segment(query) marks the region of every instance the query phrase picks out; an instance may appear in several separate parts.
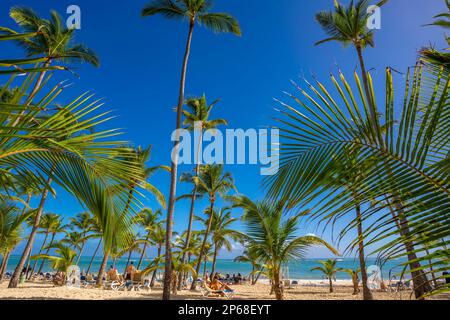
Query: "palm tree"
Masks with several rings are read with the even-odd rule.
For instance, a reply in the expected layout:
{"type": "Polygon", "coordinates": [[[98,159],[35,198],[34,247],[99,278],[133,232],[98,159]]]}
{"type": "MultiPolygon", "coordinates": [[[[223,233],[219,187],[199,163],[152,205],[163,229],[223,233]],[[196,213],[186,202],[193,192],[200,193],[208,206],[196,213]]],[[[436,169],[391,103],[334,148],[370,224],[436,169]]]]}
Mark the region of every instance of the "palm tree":
{"type": "MultiPolygon", "coordinates": [[[[57,221],[59,218],[58,214],[52,213],[46,213],[42,215],[42,219],[40,222],[39,228],[43,230],[37,233],[41,233],[45,234],[43,242],[39,250],[38,255],[42,254],[43,250],[47,246],[47,242],[48,236],[52,233],[51,230],[53,226],[57,221]]],[[[31,275],[29,276],[33,275],[36,269],[38,262],[37,258],[32,268],[31,275]]],[[[33,220],[31,220],[30,223],[33,223],[33,220]]]]}
{"type": "Polygon", "coordinates": [[[82,239],[81,244],[77,258],[76,264],[78,265],[82,256],[85,245],[90,236],[87,235],[91,232],[92,222],[92,218],[89,212],[81,212],[83,213],[79,213],[74,217],[70,219],[70,226],[73,230],[73,228],[77,228],[80,230],[82,239]]]}
{"type": "MultiPolygon", "coordinates": [[[[51,18],[47,20],[38,16],[38,15],[33,9],[25,7],[13,7],[10,11],[10,16],[25,33],[35,33],[35,36],[28,38],[20,38],[15,41],[22,47],[23,47],[28,57],[37,57],[42,58],[41,67],[44,69],[40,72],[36,82],[27,100],[26,105],[29,105],[40,88],[48,68],[53,61],[70,62],[86,62],[98,67],[100,61],[94,52],[83,44],[74,43],[75,29],[68,29],[65,23],[59,14],[55,11],[51,11],[51,18]]],[[[19,117],[14,123],[13,126],[17,125],[19,117]]]]}
{"type": "MultiPolygon", "coordinates": [[[[352,0],[346,8],[336,0],[334,0],[335,11],[323,11],[316,14],[316,20],[322,27],[329,37],[316,43],[318,45],[332,41],[336,41],[346,46],[352,44],[355,48],[357,52],[362,74],[366,98],[369,104],[369,108],[371,123],[377,138],[379,137],[375,123],[378,118],[377,112],[375,108],[373,100],[369,90],[369,82],[362,52],[367,46],[374,47],[374,35],[373,31],[367,28],[367,22],[370,16],[368,0],[358,0],[356,4],[352,0]]],[[[377,4],[378,8],[385,4],[389,0],[382,0],[377,4]]]]}
{"type": "Polygon", "coordinates": [[[333,284],[333,280],[336,280],[336,274],[339,270],[336,266],[337,260],[335,259],[329,259],[324,261],[323,260],[318,262],[323,265],[322,266],[318,266],[311,269],[311,271],[315,271],[314,270],[322,272],[329,282],[329,287],[330,293],[334,293],[333,284]]]}
{"type": "MultiPolygon", "coordinates": [[[[223,165],[206,165],[201,167],[198,177],[193,177],[194,182],[198,185],[198,193],[208,195],[210,204],[208,212],[209,216],[203,240],[198,257],[198,259],[195,271],[196,275],[199,274],[205,247],[208,239],[214,217],[212,213],[214,212],[214,207],[217,195],[225,196],[229,191],[231,189],[235,189],[234,182],[231,174],[223,171],[223,165]]],[[[195,290],[196,286],[196,279],[194,275],[194,280],[191,285],[191,290],[195,290]]]]}
{"type": "MultiPolygon", "coordinates": [[[[218,254],[224,246],[228,251],[232,251],[232,245],[230,240],[239,241],[245,237],[244,234],[232,228],[231,225],[239,219],[232,218],[231,213],[229,207],[224,207],[219,212],[213,211],[213,217],[211,227],[211,238],[213,245],[213,256],[211,274],[211,280],[215,272],[216,261],[218,254]]],[[[195,217],[200,221],[207,227],[208,221],[199,217],[195,217]]],[[[206,212],[208,217],[211,213],[206,212]]]]}
{"type": "Polygon", "coordinates": [[[67,245],[73,249],[73,250],[78,251],[81,249],[82,244],[84,240],[82,232],[74,231],[70,232],[66,232],[65,236],[60,242],[67,245]]]}
{"type": "MultiPolygon", "coordinates": [[[[200,167],[200,146],[202,142],[203,131],[217,128],[220,125],[227,125],[227,121],[223,119],[219,119],[209,120],[210,113],[218,100],[214,101],[213,103],[208,105],[205,94],[201,98],[191,98],[186,101],[186,108],[183,112],[185,119],[183,123],[189,131],[198,130],[199,135],[198,140],[198,145],[195,164],[196,162],[195,172],[194,176],[198,176],[200,167]]],[[[194,216],[195,203],[197,196],[197,190],[198,186],[194,183],[194,187],[190,199],[191,202],[190,209],[188,227],[186,234],[186,238],[184,252],[182,255],[182,265],[185,261],[187,252],[186,249],[189,247],[191,238],[192,224],[194,216]]],[[[183,175],[180,180],[183,181],[192,181],[192,177],[189,175],[183,175]]],[[[179,284],[178,290],[181,290],[182,281],[181,277],[178,282],[179,284]]]]}
{"type": "Polygon", "coordinates": [[[303,212],[293,215],[288,218],[284,218],[286,205],[283,201],[275,202],[267,200],[263,202],[255,203],[245,196],[240,196],[233,199],[234,206],[244,208],[244,213],[243,220],[246,226],[246,234],[250,242],[250,247],[259,258],[265,265],[269,272],[277,300],[284,300],[284,294],[282,285],[281,272],[282,265],[291,260],[303,258],[308,248],[315,245],[322,245],[329,249],[334,255],[339,253],[325,241],[316,236],[296,236],[298,229],[297,225],[299,218],[305,213],[303,212]]]}
{"type": "Polygon", "coordinates": [[[60,242],[54,243],[51,247],[55,249],[55,255],[52,256],[47,254],[43,254],[32,256],[32,259],[44,259],[49,260],[52,264],[52,268],[55,270],[61,271],[65,274],[67,273],[67,269],[72,265],[73,265],[76,258],[76,252],[67,245],[60,242]]]}
{"type": "Polygon", "coordinates": [[[147,247],[150,242],[150,238],[153,230],[157,224],[159,219],[163,212],[159,209],[155,211],[149,208],[143,208],[138,214],[135,218],[135,222],[141,227],[145,229],[146,235],[143,241],[144,245],[142,251],[137,267],[138,271],[140,269],[144,256],[145,256],[147,247]]]}
{"type": "Polygon", "coordinates": [[[235,262],[248,263],[250,263],[252,267],[251,278],[252,279],[251,284],[255,286],[263,269],[263,265],[260,262],[260,258],[258,255],[257,251],[253,249],[250,245],[252,243],[246,243],[245,246],[247,249],[241,254],[243,255],[237,256],[234,260],[235,262]]]}
{"type": "MultiPolygon", "coordinates": [[[[212,0],[152,0],[142,11],[142,16],[151,16],[160,14],[167,18],[182,20],[186,19],[189,23],[189,29],[181,72],[177,109],[176,124],[175,128],[180,130],[182,119],[182,107],[184,102],[186,75],[192,40],[195,25],[200,24],[217,33],[232,33],[240,36],[241,31],[237,20],[231,16],[225,13],[214,13],[210,12],[213,4],[212,0]]],[[[177,135],[174,146],[174,156],[172,160],[171,171],[171,178],[166,233],[166,255],[171,255],[171,243],[173,223],[173,217],[176,195],[177,172],[179,144],[179,132],[177,131],[177,135]]],[[[170,300],[170,289],[172,272],[171,267],[171,259],[166,260],[163,300],[170,300]]]]}
{"type": "MultiPolygon", "coordinates": [[[[382,118],[384,129],[380,124],[376,130],[383,133],[383,144],[375,140],[367,125],[367,118],[360,115],[365,106],[358,105],[356,96],[364,100],[364,91],[355,72],[355,79],[358,94],[353,91],[343,74],[339,74],[340,82],[332,76],[334,87],[340,91],[340,98],[329,102],[321,99],[326,96],[331,98],[332,94],[318,81],[316,86],[308,84],[312,91],[311,95],[299,87],[304,100],[291,95],[301,106],[302,113],[284,102],[282,113],[289,120],[279,119],[283,124],[280,128],[285,140],[280,147],[280,169],[278,173],[264,181],[272,198],[279,197],[290,200],[290,206],[303,206],[313,203],[320,194],[320,200],[313,205],[311,212],[322,212],[331,217],[345,214],[358,205],[363,209],[361,216],[363,221],[376,215],[375,221],[364,233],[365,245],[377,243],[388,237],[393,237],[374,252],[387,257],[407,256],[407,264],[413,279],[415,296],[419,299],[432,290],[419,261],[428,261],[424,248],[418,248],[429,240],[412,241],[423,230],[434,231],[438,240],[448,233],[429,221],[440,221],[446,215],[437,204],[437,197],[444,203],[450,202],[447,181],[441,183],[439,176],[446,174],[446,155],[435,156],[436,152],[448,148],[448,138],[444,132],[447,125],[445,120],[450,111],[445,105],[447,101],[449,82],[447,73],[443,70],[431,76],[420,66],[407,71],[404,101],[408,102],[395,109],[393,77],[390,69],[386,69],[386,87],[385,114],[382,118]],[[359,151],[356,163],[352,165],[353,175],[365,183],[359,184],[356,196],[350,189],[327,184],[323,177],[339,173],[328,164],[335,158],[345,162],[349,152],[359,151]],[[428,94],[423,90],[430,85],[433,89],[428,94]],[[398,122],[393,119],[396,114],[402,114],[398,122]],[[306,125],[311,131],[297,130],[306,125]],[[341,110],[345,110],[351,118],[351,122],[341,110]],[[318,115],[314,108],[318,109],[324,114],[318,115]],[[376,199],[376,206],[371,205],[376,199]],[[404,251],[398,252],[402,246],[404,251]]],[[[358,219],[354,219],[342,230],[342,235],[359,224],[358,219]]],[[[376,96],[372,83],[369,88],[372,96],[376,96]]],[[[442,254],[446,249],[436,248],[442,254]]]]}
{"type": "Polygon", "coordinates": [[[353,295],[357,295],[360,291],[359,286],[359,280],[358,273],[362,270],[358,268],[355,270],[349,268],[347,269],[343,268],[339,268],[338,271],[345,272],[352,278],[353,288],[353,295]]]}
{"type": "MultiPolygon", "coordinates": [[[[369,87],[370,82],[363,57],[362,50],[368,46],[374,47],[373,31],[367,29],[367,21],[369,17],[368,4],[368,0],[359,0],[355,5],[353,0],[352,0],[347,9],[335,0],[335,12],[324,11],[317,14],[316,19],[323,29],[330,37],[316,43],[319,44],[330,41],[337,41],[345,45],[352,44],[356,49],[361,68],[363,82],[364,86],[365,96],[369,105],[369,114],[368,121],[371,125],[371,130],[373,135],[373,139],[377,140],[382,146],[384,142],[378,121],[378,115],[375,104],[374,97],[369,87]]],[[[403,204],[399,199],[398,191],[393,189],[392,200],[387,203],[391,206],[397,206],[396,210],[399,211],[400,216],[407,217],[402,211],[403,204]]],[[[402,224],[406,230],[408,227],[408,221],[405,217],[402,224]]],[[[382,0],[376,5],[380,7],[389,1],[388,0],[382,0]]],[[[427,291],[431,288],[424,283],[421,289],[427,291]]],[[[426,282],[426,276],[418,275],[423,279],[415,282],[426,282]]],[[[367,288],[364,293],[365,298],[370,298],[367,288]]],[[[413,256],[412,248],[409,244],[407,250],[413,256]]],[[[386,163],[386,169],[389,173],[391,169],[386,163]]]]}
{"type": "MultiPolygon", "coordinates": [[[[56,99],[64,89],[61,85],[54,86],[43,100],[36,103],[31,107],[20,104],[20,98],[26,95],[27,84],[21,86],[14,98],[14,103],[8,104],[8,108],[13,116],[29,108],[30,113],[21,118],[16,126],[11,126],[12,116],[0,117],[1,127],[0,144],[2,148],[0,152],[1,170],[9,170],[13,176],[22,176],[26,173],[27,180],[34,185],[43,186],[43,191],[33,225],[22,255],[10,281],[9,287],[13,288],[17,286],[21,272],[30,253],[32,248],[50,186],[53,181],[74,195],[84,193],[78,191],[81,187],[81,181],[74,181],[89,176],[93,178],[101,178],[103,185],[107,180],[118,183],[141,177],[139,169],[133,162],[125,161],[117,156],[118,152],[122,154],[127,152],[123,147],[124,141],[111,141],[114,130],[103,130],[92,132],[93,127],[107,119],[107,113],[95,114],[102,102],[91,100],[92,96],[82,95],[64,105],[53,108],[56,99]],[[79,122],[81,115],[84,121],[79,122]]],[[[24,81],[29,84],[32,78],[28,77],[24,81]]],[[[2,109],[5,104],[0,103],[2,109]]]]}
{"type": "MultiPolygon", "coordinates": [[[[157,258],[161,256],[162,249],[166,240],[166,232],[164,228],[161,223],[159,223],[155,225],[150,234],[150,238],[151,242],[157,246],[157,258]]],[[[150,283],[151,288],[152,286],[153,288],[155,283],[157,271],[156,268],[153,272],[150,283]]]]}
{"type": "MultiPolygon", "coordinates": [[[[328,177],[329,181],[327,183],[332,184],[338,187],[343,187],[349,189],[348,192],[352,194],[353,200],[355,204],[356,219],[358,238],[358,255],[362,279],[363,293],[363,300],[373,300],[373,296],[368,285],[368,277],[366,267],[364,245],[363,227],[362,223],[361,206],[358,200],[358,192],[360,184],[365,182],[362,173],[370,168],[370,166],[376,163],[376,159],[358,165],[358,155],[360,150],[356,149],[347,151],[347,157],[340,159],[334,159],[330,165],[334,167],[330,172],[338,172],[334,176],[328,177]],[[355,172],[355,170],[362,170],[359,172],[355,172]]],[[[330,220],[338,217],[329,216],[330,220]]]]}
{"type": "Polygon", "coordinates": [[[90,221],[90,225],[89,229],[91,230],[90,239],[97,238],[99,239],[95,250],[92,256],[88,267],[85,274],[89,274],[92,267],[93,262],[97,255],[98,251],[100,248],[102,241],[102,234],[101,226],[98,222],[98,221],[94,216],[90,221]]]}
{"type": "Polygon", "coordinates": [[[27,219],[33,214],[33,211],[25,211],[19,212],[18,208],[11,203],[5,202],[0,202],[0,254],[2,257],[2,262],[0,265],[0,282],[2,281],[7,270],[8,263],[11,252],[22,239],[22,226],[27,219]]]}
{"type": "MultiPolygon", "coordinates": [[[[47,231],[51,233],[51,238],[46,250],[45,255],[48,255],[52,246],[54,242],[55,236],[59,233],[65,232],[65,230],[66,226],[62,224],[62,217],[59,216],[55,214],[49,214],[47,231]]],[[[42,260],[41,264],[37,273],[38,273],[39,275],[43,268],[45,261],[46,260],[42,260]]]]}

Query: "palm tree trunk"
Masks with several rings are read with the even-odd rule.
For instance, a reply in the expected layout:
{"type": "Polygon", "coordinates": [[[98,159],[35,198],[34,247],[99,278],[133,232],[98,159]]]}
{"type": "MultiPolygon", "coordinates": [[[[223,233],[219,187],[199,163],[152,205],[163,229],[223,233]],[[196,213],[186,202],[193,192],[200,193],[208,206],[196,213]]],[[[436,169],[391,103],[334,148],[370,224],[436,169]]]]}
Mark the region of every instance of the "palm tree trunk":
{"type": "Polygon", "coordinates": [[[256,267],[252,266],[251,279],[251,284],[254,285],[255,283],[255,268],[256,267]]]}
{"type": "Polygon", "coordinates": [[[86,274],[89,274],[91,268],[94,260],[100,247],[102,240],[102,238],[100,238],[100,239],[97,246],[95,251],[91,259],[90,263],[86,272],[86,274]]]}
{"type": "MultiPolygon", "coordinates": [[[[152,287],[153,288],[155,283],[157,271],[157,270],[156,268],[153,272],[152,277],[150,283],[150,287],[152,287]]],[[[158,246],[157,252],[157,256],[159,257],[161,253],[162,249],[162,245],[160,243],[158,246]]]]}
{"type": "Polygon", "coordinates": [[[370,115],[370,122],[374,131],[375,136],[374,139],[379,139],[381,143],[381,136],[376,124],[377,122],[377,111],[375,110],[375,106],[369,88],[369,83],[367,75],[367,71],[365,65],[362,52],[362,48],[360,44],[355,44],[355,46],[360,64],[363,82],[366,98],[368,102],[370,115]]]}
{"type": "MultiPolygon", "coordinates": [[[[48,230],[45,234],[44,240],[42,244],[38,253],[39,255],[41,254],[43,250],[46,245],[49,233],[48,230]]],[[[40,259],[36,259],[34,262],[31,272],[31,276],[32,275],[34,274],[38,263],[40,259]]]]}
{"type": "MultiPolygon", "coordinates": [[[[38,273],[39,275],[42,270],[45,263],[45,259],[42,259],[42,261],[39,269],[37,273],[38,273]]],[[[50,246],[52,245],[56,234],[54,233],[52,233],[52,235],[49,245],[50,246]]],[[[45,253],[47,255],[48,255],[50,251],[50,247],[49,249],[48,247],[45,253]]]]}
{"type": "Polygon", "coordinates": [[[25,268],[25,279],[29,280],[30,278],[31,280],[32,273],[30,272],[31,270],[30,271],[31,259],[32,249],[31,249],[26,262],[27,264],[25,268]]]}
{"type": "Polygon", "coordinates": [[[96,282],[97,286],[101,286],[103,283],[103,275],[105,271],[107,262],[109,257],[109,251],[107,251],[104,255],[100,268],[98,273],[97,280],[96,282]]]}
{"type": "MultiPolygon", "coordinates": [[[[198,185],[194,183],[194,188],[192,193],[189,217],[188,227],[185,241],[184,252],[182,256],[181,263],[184,264],[185,262],[187,251],[186,249],[189,248],[190,244],[191,233],[194,215],[195,204],[198,187],[198,185]]],[[[198,176],[200,167],[199,155],[201,142],[202,142],[203,127],[200,127],[200,132],[197,151],[197,155],[195,172],[195,176],[198,176]]],[[[178,290],[181,290],[183,273],[180,273],[180,277],[178,285],[178,290]]]]}
{"type": "Polygon", "coordinates": [[[140,257],[139,262],[137,266],[137,270],[140,270],[141,265],[143,260],[143,256],[144,257],[147,246],[147,242],[149,237],[147,235],[144,245],[141,256],[140,257]]]}
{"type": "MultiPolygon", "coordinates": [[[[36,214],[34,223],[29,237],[26,245],[23,252],[20,260],[14,271],[9,283],[8,288],[16,288],[18,284],[22,270],[24,266],[26,260],[31,251],[38,228],[43,211],[44,205],[48,195],[48,190],[49,189],[45,188],[41,198],[39,206],[36,214]]],[[[52,179],[51,173],[47,181],[47,186],[51,185],[52,179]]]]}
{"type": "Polygon", "coordinates": [[[216,261],[218,253],[218,248],[217,244],[215,244],[214,255],[213,254],[212,270],[210,276],[211,282],[213,279],[213,278],[215,271],[216,261]]]}
{"type": "MultiPolygon", "coordinates": [[[[34,87],[32,91],[28,97],[25,103],[25,106],[29,106],[37,93],[42,83],[44,78],[47,71],[42,71],[39,75],[34,87]]],[[[22,118],[26,111],[27,110],[23,110],[11,125],[13,127],[15,127],[22,118]]],[[[49,67],[51,63],[51,59],[48,59],[43,65],[44,69],[45,68],[49,67]]]]}
{"type": "Polygon", "coordinates": [[[260,271],[255,277],[253,282],[252,285],[256,285],[257,281],[258,281],[261,274],[262,268],[258,271],[260,271]]]}
{"type": "Polygon", "coordinates": [[[206,274],[207,270],[206,271],[208,257],[206,255],[203,262],[203,278],[206,278],[206,274]]]}
{"type": "MultiPolygon", "coordinates": [[[[414,244],[409,240],[403,241],[407,254],[409,267],[412,275],[413,287],[416,299],[422,299],[423,295],[427,293],[432,291],[432,289],[425,274],[421,268],[420,264],[417,260],[417,256],[415,252],[414,244]]],[[[403,207],[401,204],[399,199],[395,196],[394,203],[398,214],[395,213],[390,205],[389,206],[391,213],[398,228],[399,228],[400,236],[408,240],[408,235],[410,234],[409,225],[407,220],[403,212],[403,207]]]]}
{"type": "MultiPolygon", "coordinates": [[[[430,270],[430,272],[435,289],[438,288],[438,284],[436,278],[431,259],[428,259],[430,270]]],[[[427,246],[425,246],[425,251],[427,256],[431,255],[430,254],[429,250],[427,246]]]]}
{"type": "Polygon", "coordinates": [[[11,251],[9,251],[4,254],[2,262],[0,269],[0,283],[2,282],[7,270],[8,263],[11,251]]]}
{"type": "Polygon", "coordinates": [[[196,288],[196,281],[198,277],[198,272],[199,273],[202,260],[204,253],[204,252],[211,227],[213,218],[213,214],[215,199],[211,197],[210,202],[210,214],[207,227],[199,254],[196,269],[196,274],[197,276],[194,276],[194,280],[191,285],[191,290],[195,290],[196,288]]]}
{"type": "Polygon", "coordinates": [[[127,262],[125,268],[124,273],[123,275],[125,279],[126,276],[126,271],[130,262],[132,251],[131,249],[129,252],[129,254],[127,260],[127,262]]]}
{"type": "MultiPolygon", "coordinates": [[[[368,278],[365,260],[364,246],[363,239],[363,234],[361,214],[361,208],[358,202],[356,205],[356,217],[357,221],[358,239],[358,252],[360,265],[362,282],[363,290],[363,300],[373,300],[373,296],[368,286],[368,278]]],[[[355,192],[354,197],[355,199],[355,192]]]]}
{"type": "MultiPolygon", "coordinates": [[[[172,249],[171,247],[173,223],[173,218],[176,194],[176,190],[178,175],[177,175],[179,152],[179,141],[175,141],[172,157],[171,170],[170,192],[167,217],[166,226],[166,233],[165,252],[166,256],[164,281],[163,296],[163,300],[170,300],[170,295],[172,271],[172,249]]],[[[190,51],[195,22],[195,18],[191,18],[190,23],[189,30],[185,52],[181,75],[179,94],[177,109],[176,129],[181,129],[182,111],[182,107],[184,103],[184,97],[186,74],[190,51]]],[[[176,140],[179,140],[179,132],[177,131],[176,140]]]]}
{"type": "MultiPolygon", "coordinates": [[[[86,241],[83,241],[81,247],[77,258],[76,265],[78,265],[80,261],[84,248],[86,241]]],[[[84,234],[83,238],[85,236],[84,234]]]]}
{"type": "Polygon", "coordinates": [[[332,279],[331,277],[327,278],[329,279],[329,289],[330,293],[333,293],[334,291],[332,280],[332,279]]]}
{"type": "Polygon", "coordinates": [[[276,300],[284,300],[284,294],[281,282],[280,275],[280,271],[278,270],[274,270],[273,289],[274,292],[276,297],[276,300]]]}

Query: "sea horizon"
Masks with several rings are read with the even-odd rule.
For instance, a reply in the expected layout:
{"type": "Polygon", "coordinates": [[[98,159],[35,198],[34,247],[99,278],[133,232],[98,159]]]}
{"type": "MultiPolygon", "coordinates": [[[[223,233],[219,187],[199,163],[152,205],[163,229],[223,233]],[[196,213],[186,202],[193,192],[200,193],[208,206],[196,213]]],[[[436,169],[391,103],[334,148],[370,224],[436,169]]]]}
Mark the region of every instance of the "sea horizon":
{"type": "MultiPolygon", "coordinates": [[[[319,265],[319,261],[328,259],[330,258],[307,258],[297,261],[291,261],[284,266],[283,271],[283,277],[287,279],[318,280],[324,279],[323,274],[318,271],[311,271],[311,269],[319,265]]],[[[240,262],[235,262],[234,259],[217,259],[215,270],[223,275],[229,274],[231,275],[239,273],[246,277],[251,273],[252,267],[250,263],[240,262]]],[[[382,278],[386,280],[393,279],[399,279],[404,268],[401,264],[404,260],[398,259],[386,261],[381,267],[382,278]]],[[[359,262],[357,258],[336,258],[337,262],[337,268],[350,269],[355,269],[359,267],[359,262]]],[[[20,255],[11,255],[6,271],[12,273],[20,258],[20,255]]],[[[85,256],[80,259],[79,267],[81,271],[86,271],[93,256],[85,256]]],[[[91,273],[97,274],[103,257],[98,255],[92,262],[91,273]]],[[[116,267],[119,272],[124,272],[128,258],[123,257],[116,260],[116,267]]],[[[336,280],[351,280],[350,275],[343,271],[336,273],[336,280]]],[[[370,257],[366,261],[367,268],[374,265],[380,267],[379,259],[370,257]]],[[[155,259],[153,258],[144,258],[140,269],[143,269],[155,259]]],[[[43,273],[54,272],[47,261],[42,270],[43,273]]],[[[131,257],[131,259],[136,267],[140,257],[131,257]]],[[[211,272],[212,263],[208,262],[206,266],[206,271],[211,272]]],[[[113,262],[110,257],[107,264],[107,269],[113,262]]],[[[35,272],[39,269],[41,261],[38,262],[35,272]]],[[[201,274],[204,272],[204,265],[202,265],[201,274]]],[[[34,261],[29,265],[33,267],[34,261]]],[[[408,276],[403,277],[408,279],[408,276]]]]}

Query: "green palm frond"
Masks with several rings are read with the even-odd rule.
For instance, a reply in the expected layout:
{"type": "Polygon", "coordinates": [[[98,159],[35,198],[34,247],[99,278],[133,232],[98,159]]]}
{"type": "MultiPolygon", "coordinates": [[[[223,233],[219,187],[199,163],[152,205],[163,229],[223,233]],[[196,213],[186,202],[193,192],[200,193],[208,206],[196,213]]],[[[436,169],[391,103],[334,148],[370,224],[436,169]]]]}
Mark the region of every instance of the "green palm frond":
{"type": "MultiPolygon", "coordinates": [[[[274,176],[266,179],[265,184],[273,198],[280,196],[289,201],[291,207],[311,207],[311,217],[320,217],[322,221],[329,221],[329,217],[341,217],[352,210],[358,202],[365,208],[363,221],[373,218],[365,232],[366,245],[386,241],[377,251],[381,256],[400,257],[405,256],[404,245],[412,243],[413,253],[419,256],[418,261],[427,263],[427,256],[423,255],[423,240],[412,241],[419,227],[432,231],[440,239],[448,238],[450,229],[430,222],[443,221],[448,227],[449,215],[447,210],[450,199],[447,159],[449,147],[449,135],[443,129],[447,127],[449,77],[441,67],[439,74],[425,77],[423,67],[419,66],[408,72],[403,104],[395,106],[393,77],[390,68],[386,72],[386,95],[382,124],[377,124],[379,132],[385,132],[380,141],[367,125],[369,115],[364,100],[363,88],[355,72],[355,81],[357,90],[353,91],[344,76],[340,73],[338,82],[332,75],[332,82],[339,94],[337,99],[318,81],[315,86],[307,83],[310,93],[298,87],[301,96],[288,95],[300,106],[296,108],[282,101],[281,116],[278,120],[283,141],[280,148],[280,171],[274,176]],[[338,173],[331,163],[336,160],[344,161],[352,150],[358,150],[359,156],[348,171],[354,173],[354,178],[363,180],[355,196],[351,191],[333,183],[327,178],[338,173]],[[395,121],[395,115],[401,112],[400,121],[395,121]],[[374,199],[378,199],[376,207],[372,205],[374,199]]],[[[357,225],[355,220],[341,231],[341,237],[357,225]]],[[[375,97],[372,81],[369,75],[371,96],[375,97]]],[[[437,254],[443,253],[442,248],[435,247],[437,254]]]]}

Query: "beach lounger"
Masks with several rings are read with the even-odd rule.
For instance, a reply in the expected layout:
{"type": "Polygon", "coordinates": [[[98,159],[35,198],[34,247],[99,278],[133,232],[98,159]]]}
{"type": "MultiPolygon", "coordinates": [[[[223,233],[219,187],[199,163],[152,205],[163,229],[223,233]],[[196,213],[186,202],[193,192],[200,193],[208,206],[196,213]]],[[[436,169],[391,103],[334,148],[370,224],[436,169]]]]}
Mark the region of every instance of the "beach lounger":
{"type": "Polygon", "coordinates": [[[130,289],[131,290],[139,291],[143,289],[151,292],[150,281],[146,280],[143,273],[141,271],[137,271],[133,276],[133,281],[132,285],[130,289]]]}
{"type": "Polygon", "coordinates": [[[92,275],[88,274],[86,277],[86,278],[82,283],[82,287],[84,288],[88,288],[90,286],[94,287],[96,285],[96,281],[92,275]]]}
{"type": "Polygon", "coordinates": [[[117,291],[125,289],[126,285],[122,275],[117,274],[117,272],[108,272],[106,281],[104,283],[104,288],[107,289],[113,289],[111,290],[117,291]]]}
{"type": "Polygon", "coordinates": [[[213,290],[207,286],[205,282],[202,282],[200,289],[201,292],[203,297],[210,297],[214,296],[219,297],[224,297],[227,299],[232,299],[234,296],[234,291],[222,290],[213,290]]]}

